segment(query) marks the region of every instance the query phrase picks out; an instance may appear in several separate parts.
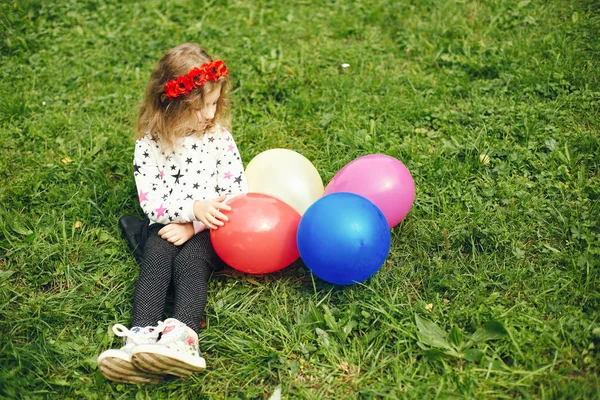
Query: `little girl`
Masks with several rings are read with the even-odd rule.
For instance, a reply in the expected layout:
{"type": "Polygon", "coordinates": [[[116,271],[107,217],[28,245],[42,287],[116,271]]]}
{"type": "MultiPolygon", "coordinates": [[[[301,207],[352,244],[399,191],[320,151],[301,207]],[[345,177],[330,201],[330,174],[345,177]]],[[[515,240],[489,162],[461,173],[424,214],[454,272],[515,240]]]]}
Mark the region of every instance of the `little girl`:
{"type": "Polygon", "coordinates": [[[141,267],[134,294],[132,329],[117,323],[113,328],[114,334],[126,338],[125,347],[104,351],[98,358],[98,367],[105,377],[114,381],[134,383],[157,382],[166,374],[184,376],[205,368],[205,361],[199,354],[197,335],[207,299],[207,282],[214,268],[223,264],[212,247],[208,228],[216,230],[229,219],[222,211],[232,209],[225,203],[229,198],[248,191],[239,151],[227,127],[227,108],[228,70],[222,60],[214,60],[197,44],[184,44],[168,51],[152,72],[138,120],[134,160],[134,172],[140,205],[150,221],[141,267]],[[172,318],[162,321],[169,284],[174,287],[174,309],[172,318]]]}

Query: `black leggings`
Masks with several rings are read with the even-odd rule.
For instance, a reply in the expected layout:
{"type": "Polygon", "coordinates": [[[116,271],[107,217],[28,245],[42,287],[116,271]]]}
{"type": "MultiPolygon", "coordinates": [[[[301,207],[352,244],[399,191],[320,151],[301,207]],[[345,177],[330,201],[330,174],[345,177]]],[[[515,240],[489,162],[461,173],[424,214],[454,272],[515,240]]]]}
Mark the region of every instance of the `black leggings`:
{"type": "Polygon", "coordinates": [[[198,233],[180,247],[176,246],[158,236],[158,231],[165,225],[153,224],[149,229],[147,238],[144,248],[144,257],[136,284],[133,305],[133,317],[132,326],[156,326],[158,321],[162,319],[166,303],[167,292],[172,281],[174,292],[174,308],[173,317],[189,326],[197,332],[200,328],[200,320],[203,314],[207,301],[207,282],[214,269],[223,266],[222,260],[217,256],[211,243],[208,229],[198,233]]]}

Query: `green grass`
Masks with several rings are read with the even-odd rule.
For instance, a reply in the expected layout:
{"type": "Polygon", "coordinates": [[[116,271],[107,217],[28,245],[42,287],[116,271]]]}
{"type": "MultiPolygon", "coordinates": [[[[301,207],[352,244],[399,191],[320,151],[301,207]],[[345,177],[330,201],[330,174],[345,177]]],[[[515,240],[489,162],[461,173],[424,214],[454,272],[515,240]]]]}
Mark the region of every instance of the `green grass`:
{"type": "Polygon", "coordinates": [[[600,398],[600,85],[600,9],[595,1],[368,0],[353,2],[308,0],[291,5],[276,1],[75,1],[7,0],[0,2],[0,356],[0,398],[165,398],[266,399],[278,385],[287,399],[350,398],[600,398]],[[233,85],[233,129],[246,164],[259,152],[276,147],[290,148],[310,158],[326,184],[341,167],[360,155],[382,152],[403,160],[414,176],[418,196],[408,218],[392,231],[392,249],[384,266],[371,280],[351,287],[337,287],[315,279],[300,262],[278,274],[258,278],[230,272],[216,276],[211,283],[206,329],[201,332],[201,347],[210,367],[205,373],[152,386],[133,386],[106,382],[94,363],[101,350],[121,345],[109,329],[113,323],[129,323],[137,266],[115,224],[122,212],[138,213],[132,170],[133,123],[150,69],[166,49],[185,41],[197,41],[229,64],[233,85]],[[480,162],[480,154],[489,155],[489,165],[480,162]]]}

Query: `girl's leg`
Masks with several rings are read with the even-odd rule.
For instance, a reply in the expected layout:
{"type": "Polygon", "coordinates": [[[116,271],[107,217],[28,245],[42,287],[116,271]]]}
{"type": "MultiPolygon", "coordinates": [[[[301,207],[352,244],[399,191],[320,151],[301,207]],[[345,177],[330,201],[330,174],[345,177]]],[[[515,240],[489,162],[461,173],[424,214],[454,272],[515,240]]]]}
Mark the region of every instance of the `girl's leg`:
{"type": "Polygon", "coordinates": [[[175,291],[174,318],[184,323],[198,333],[200,326],[200,320],[203,314],[207,301],[207,286],[210,276],[215,268],[223,266],[223,262],[217,255],[210,240],[209,231],[205,230],[197,234],[183,245],[173,264],[173,279],[175,291]]]}
{"type": "Polygon", "coordinates": [[[164,225],[156,224],[150,227],[147,240],[144,249],[144,259],[140,267],[140,272],[136,284],[133,305],[133,317],[132,326],[156,326],[158,321],[162,319],[166,301],[167,292],[171,281],[172,273],[173,261],[179,252],[180,248],[159,237],[157,233],[164,225]]]}

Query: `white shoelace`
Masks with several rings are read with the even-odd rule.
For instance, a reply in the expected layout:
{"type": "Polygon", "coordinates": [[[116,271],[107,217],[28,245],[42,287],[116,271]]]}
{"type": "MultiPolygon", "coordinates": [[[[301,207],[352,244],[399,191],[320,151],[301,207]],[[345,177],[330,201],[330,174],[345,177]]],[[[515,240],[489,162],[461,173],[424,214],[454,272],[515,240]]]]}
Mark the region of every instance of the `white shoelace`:
{"type": "Polygon", "coordinates": [[[115,335],[121,337],[126,337],[128,343],[130,340],[135,344],[143,344],[147,342],[147,338],[151,337],[155,339],[158,339],[159,334],[164,330],[165,326],[162,321],[158,321],[157,327],[150,326],[142,327],[139,331],[135,332],[129,329],[125,326],[121,324],[117,324],[113,325],[112,329],[115,335]]]}

